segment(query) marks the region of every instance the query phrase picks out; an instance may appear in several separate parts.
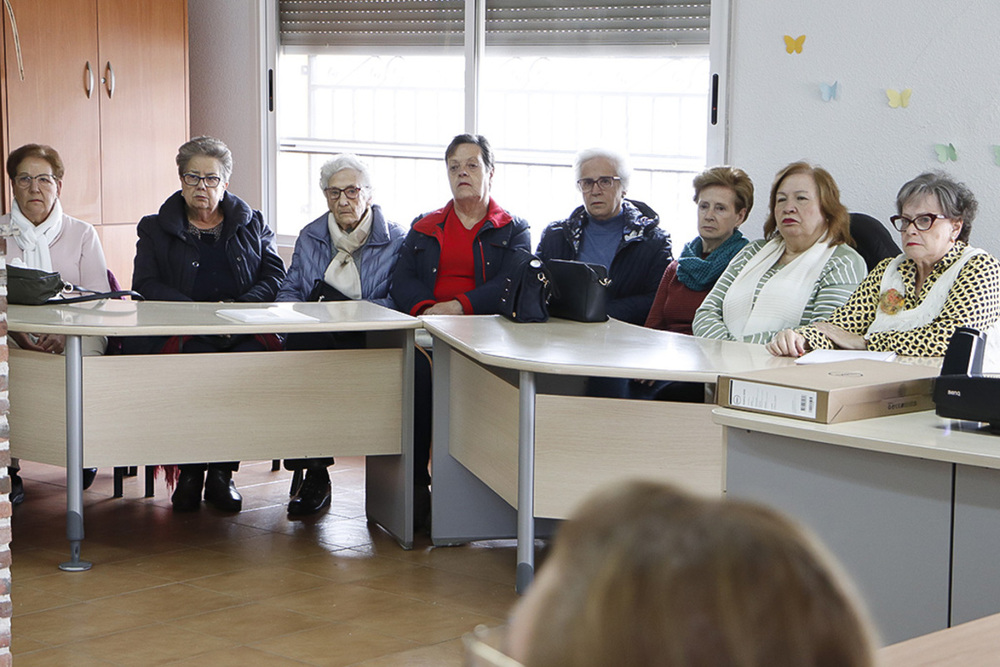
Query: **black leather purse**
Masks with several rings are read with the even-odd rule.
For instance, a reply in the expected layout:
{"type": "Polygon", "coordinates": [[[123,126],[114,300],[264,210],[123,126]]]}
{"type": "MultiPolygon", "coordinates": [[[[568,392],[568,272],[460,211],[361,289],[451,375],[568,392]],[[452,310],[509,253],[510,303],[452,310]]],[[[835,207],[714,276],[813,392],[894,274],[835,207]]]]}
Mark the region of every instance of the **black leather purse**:
{"type": "Polygon", "coordinates": [[[7,298],[9,304],[30,305],[41,305],[63,292],[68,287],[58,272],[51,272],[19,266],[7,265],[7,298]]]}
{"type": "Polygon", "coordinates": [[[586,263],[577,261],[552,259],[546,263],[552,277],[554,287],[549,309],[551,316],[583,322],[602,322],[607,320],[608,287],[611,282],[603,265],[586,263]]]}
{"type": "Polygon", "coordinates": [[[499,306],[499,313],[514,322],[546,322],[549,316],[548,303],[551,293],[551,280],[545,265],[541,260],[526,250],[517,250],[509,273],[505,280],[499,306]]]}
{"type": "Polygon", "coordinates": [[[106,292],[96,292],[73,285],[64,281],[58,272],[51,272],[19,266],[7,265],[7,279],[8,303],[20,305],[41,305],[49,303],[65,304],[104,299],[114,299],[130,296],[135,300],[142,300],[142,295],[130,290],[118,290],[106,292]],[[78,292],[79,296],[56,298],[65,293],[78,292]]]}

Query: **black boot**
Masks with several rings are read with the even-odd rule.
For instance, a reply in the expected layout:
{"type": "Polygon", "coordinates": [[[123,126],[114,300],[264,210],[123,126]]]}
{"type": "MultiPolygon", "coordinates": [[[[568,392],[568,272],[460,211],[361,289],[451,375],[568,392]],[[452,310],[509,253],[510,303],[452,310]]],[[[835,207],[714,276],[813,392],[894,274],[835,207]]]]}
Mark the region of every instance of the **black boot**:
{"type": "Polygon", "coordinates": [[[297,516],[313,514],[330,505],[331,499],[331,481],[326,467],[314,467],[308,469],[304,480],[299,490],[298,495],[289,502],[287,511],[289,515],[297,516]]]}
{"type": "Polygon", "coordinates": [[[204,497],[205,501],[221,511],[228,512],[237,512],[241,511],[243,499],[232,480],[232,470],[209,467],[207,474],[204,497]]]}
{"type": "Polygon", "coordinates": [[[9,499],[12,505],[18,505],[23,503],[25,497],[23,481],[20,477],[17,470],[9,468],[9,474],[11,485],[9,496],[9,499]]]}
{"type": "Polygon", "coordinates": [[[181,470],[173,495],[171,499],[174,511],[187,512],[199,509],[201,502],[201,497],[205,479],[203,470],[181,470]]]}

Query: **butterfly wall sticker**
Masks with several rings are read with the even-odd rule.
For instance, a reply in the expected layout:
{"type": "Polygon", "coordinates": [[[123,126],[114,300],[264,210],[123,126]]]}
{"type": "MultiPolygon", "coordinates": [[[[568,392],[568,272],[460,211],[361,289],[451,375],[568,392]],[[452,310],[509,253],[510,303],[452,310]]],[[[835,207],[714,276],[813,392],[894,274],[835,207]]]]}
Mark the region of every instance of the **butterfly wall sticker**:
{"type": "Polygon", "coordinates": [[[992,145],[992,150],[994,158],[994,163],[998,166],[1000,166],[1000,146],[996,145],[992,145]]]}
{"type": "Polygon", "coordinates": [[[820,93],[823,101],[828,102],[836,100],[838,98],[839,90],[839,82],[834,81],[832,84],[820,83],[820,93]]]}
{"type": "Polygon", "coordinates": [[[944,163],[950,161],[957,161],[957,151],[952,143],[946,144],[935,144],[934,147],[939,162],[944,163]]]}
{"type": "Polygon", "coordinates": [[[797,53],[801,54],[803,49],[804,42],[806,38],[806,35],[801,35],[795,39],[789,35],[784,35],[784,39],[786,51],[789,54],[797,53]]]}
{"type": "Polygon", "coordinates": [[[888,103],[891,108],[904,108],[908,107],[910,99],[912,93],[912,89],[908,88],[901,91],[894,89],[886,89],[886,94],[888,99],[888,103]]]}

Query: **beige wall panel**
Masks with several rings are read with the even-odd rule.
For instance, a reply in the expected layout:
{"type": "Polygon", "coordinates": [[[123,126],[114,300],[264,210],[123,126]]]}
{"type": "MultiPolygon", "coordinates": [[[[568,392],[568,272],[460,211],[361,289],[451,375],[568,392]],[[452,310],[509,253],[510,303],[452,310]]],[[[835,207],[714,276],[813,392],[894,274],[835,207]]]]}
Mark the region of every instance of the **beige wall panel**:
{"type": "Polygon", "coordinates": [[[672,483],[698,493],[719,496],[723,490],[724,460],[722,428],[711,422],[712,405],[541,395],[536,402],[535,517],[566,518],[575,506],[593,490],[617,480],[636,478],[652,479],[672,483]]]}
{"type": "Polygon", "coordinates": [[[517,505],[518,412],[519,389],[491,373],[459,353],[454,353],[451,362],[450,454],[516,509],[517,505]]]}
{"type": "MultiPolygon", "coordinates": [[[[84,358],[84,465],[90,467],[227,460],[245,460],[335,455],[400,454],[402,351],[395,349],[94,357],[84,358]]],[[[63,358],[12,350],[11,355],[11,453],[27,459],[60,465],[65,463],[63,358]]]]}

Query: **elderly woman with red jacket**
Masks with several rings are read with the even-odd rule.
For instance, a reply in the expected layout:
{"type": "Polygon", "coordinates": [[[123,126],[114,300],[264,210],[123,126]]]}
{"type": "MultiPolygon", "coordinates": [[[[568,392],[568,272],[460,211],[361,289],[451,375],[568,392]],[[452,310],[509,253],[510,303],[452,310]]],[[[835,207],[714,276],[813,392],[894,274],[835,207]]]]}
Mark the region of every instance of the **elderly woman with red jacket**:
{"type": "Polygon", "coordinates": [[[481,135],[464,134],[455,137],[447,148],[445,155],[453,199],[445,206],[416,220],[404,241],[397,261],[390,293],[398,309],[413,315],[451,314],[493,314],[498,312],[507,267],[515,249],[530,249],[530,234],[527,222],[503,210],[489,195],[494,171],[493,155],[488,141],[481,135]]]}

